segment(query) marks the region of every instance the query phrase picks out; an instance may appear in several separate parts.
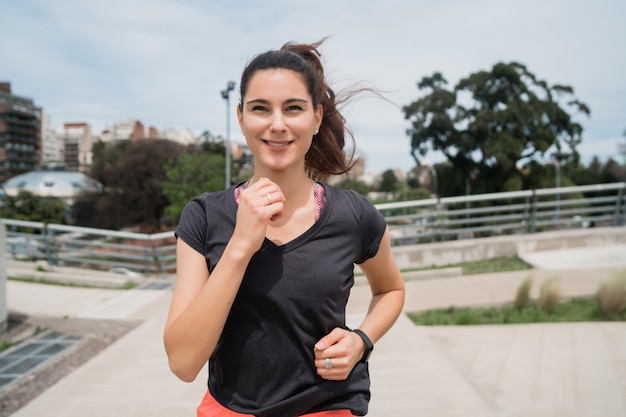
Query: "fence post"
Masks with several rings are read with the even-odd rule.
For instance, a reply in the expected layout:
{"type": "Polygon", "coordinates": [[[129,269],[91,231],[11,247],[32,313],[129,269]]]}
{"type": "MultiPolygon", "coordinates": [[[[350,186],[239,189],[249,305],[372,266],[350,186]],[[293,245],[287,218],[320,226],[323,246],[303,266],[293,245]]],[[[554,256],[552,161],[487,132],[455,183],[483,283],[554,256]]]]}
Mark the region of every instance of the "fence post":
{"type": "Polygon", "coordinates": [[[6,260],[7,256],[6,245],[6,229],[4,224],[0,220],[0,334],[8,328],[8,315],[6,281],[7,283],[7,264],[6,260]]]}
{"type": "Polygon", "coordinates": [[[150,265],[152,262],[152,255],[149,250],[148,245],[150,241],[147,238],[143,240],[143,247],[144,269],[144,273],[149,273],[151,270],[150,265]]]}
{"type": "Polygon", "coordinates": [[[538,204],[538,197],[535,189],[533,189],[532,192],[532,202],[531,215],[530,222],[531,234],[534,234],[536,230],[536,223],[538,204]]]}
{"type": "Polygon", "coordinates": [[[626,205],[624,191],[626,187],[626,181],[623,187],[619,189],[618,193],[618,197],[616,201],[616,209],[615,220],[614,225],[619,226],[626,224],[626,205]]]}
{"type": "Polygon", "coordinates": [[[523,224],[524,226],[523,231],[526,235],[529,231],[530,223],[530,196],[527,196],[524,201],[524,205],[523,224]]]}

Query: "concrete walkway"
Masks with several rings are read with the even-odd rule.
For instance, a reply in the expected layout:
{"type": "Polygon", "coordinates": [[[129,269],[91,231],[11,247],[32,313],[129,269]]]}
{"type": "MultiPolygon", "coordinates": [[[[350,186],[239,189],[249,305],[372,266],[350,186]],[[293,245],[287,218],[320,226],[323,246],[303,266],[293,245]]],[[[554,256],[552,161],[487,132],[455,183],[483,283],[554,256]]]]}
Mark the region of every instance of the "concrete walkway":
{"type": "MultiPolygon", "coordinates": [[[[459,416],[612,417],[626,416],[626,323],[593,323],[485,326],[414,326],[404,314],[376,347],[370,363],[372,379],[372,398],[369,417],[459,416]]],[[[10,281],[7,285],[9,310],[35,315],[142,320],[141,324],[88,362],[68,375],[13,415],[17,417],[81,417],[192,416],[206,388],[204,374],[191,384],[180,382],[169,372],[162,342],[162,332],[172,290],[117,290],[56,287],[10,281]]],[[[407,281],[406,312],[439,307],[500,304],[511,301],[520,282],[529,274],[533,276],[534,295],[544,279],[558,279],[562,295],[573,297],[594,294],[600,282],[616,270],[626,269],[626,246],[609,246],[581,252],[562,250],[524,255],[525,259],[538,267],[530,271],[407,281]]],[[[348,307],[349,320],[354,326],[366,312],[369,293],[368,286],[359,285],[354,288],[348,307]]]]}

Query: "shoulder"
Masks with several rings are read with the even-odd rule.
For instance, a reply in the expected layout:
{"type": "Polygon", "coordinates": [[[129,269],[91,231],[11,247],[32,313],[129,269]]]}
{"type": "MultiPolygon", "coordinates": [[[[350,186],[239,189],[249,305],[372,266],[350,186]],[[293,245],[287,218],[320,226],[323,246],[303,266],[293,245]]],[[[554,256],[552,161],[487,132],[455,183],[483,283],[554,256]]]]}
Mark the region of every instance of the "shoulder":
{"type": "Polygon", "coordinates": [[[333,185],[323,184],[327,194],[332,198],[344,203],[348,204],[363,205],[372,205],[370,201],[364,196],[360,194],[353,190],[347,189],[343,189],[332,186],[333,185]]]}
{"type": "Polygon", "coordinates": [[[207,192],[190,200],[183,209],[175,234],[200,253],[204,253],[207,243],[211,237],[221,239],[224,235],[228,235],[229,231],[227,225],[233,225],[236,214],[236,203],[234,199],[234,190],[230,189],[225,191],[213,192],[207,192]]]}
{"type": "Polygon", "coordinates": [[[355,259],[355,263],[359,264],[372,257],[377,253],[379,246],[387,226],[385,219],[382,214],[373,204],[370,200],[354,191],[335,188],[328,186],[327,191],[329,196],[328,200],[332,207],[333,215],[341,222],[346,224],[353,234],[360,249],[359,255],[355,259]]]}
{"type": "Polygon", "coordinates": [[[183,215],[187,212],[195,213],[199,212],[203,212],[213,207],[228,207],[229,203],[229,198],[234,201],[233,190],[229,189],[215,192],[206,192],[198,196],[191,199],[185,206],[183,210],[183,215]]]}
{"type": "Polygon", "coordinates": [[[207,225],[209,221],[215,220],[218,221],[225,218],[229,218],[236,214],[236,203],[234,199],[234,189],[231,189],[215,192],[206,192],[190,200],[183,209],[180,217],[179,226],[186,227],[191,224],[207,225]]]}
{"type": "Polygon", "coordinates": [[[369,214],[379,213],[371,201],[366,197],[353,190],[341,189],[330,185],[324,184],[328,198],[328,200],[333,206],[343,210],[347,210],[349,211],[358,217],[360,217],[364,214],[371,213],[369,214]]]}

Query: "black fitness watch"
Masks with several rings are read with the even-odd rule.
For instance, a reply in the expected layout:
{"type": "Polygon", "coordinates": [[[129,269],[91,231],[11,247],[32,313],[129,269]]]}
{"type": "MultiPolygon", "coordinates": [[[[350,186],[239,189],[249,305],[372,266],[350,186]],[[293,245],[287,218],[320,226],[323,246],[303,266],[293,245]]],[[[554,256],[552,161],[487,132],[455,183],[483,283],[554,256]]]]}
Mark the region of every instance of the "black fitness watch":
{"type": "Polygon", "coordinates": [[[365,345],[365,350],[363,356],[360,361],[364,363],[368,361],[371,354],[374,346],[372,342],[369,338],[362,330],[358,329],[353,329],[352,332],[353,332],[360,336],[363,341],[365,345]]]}

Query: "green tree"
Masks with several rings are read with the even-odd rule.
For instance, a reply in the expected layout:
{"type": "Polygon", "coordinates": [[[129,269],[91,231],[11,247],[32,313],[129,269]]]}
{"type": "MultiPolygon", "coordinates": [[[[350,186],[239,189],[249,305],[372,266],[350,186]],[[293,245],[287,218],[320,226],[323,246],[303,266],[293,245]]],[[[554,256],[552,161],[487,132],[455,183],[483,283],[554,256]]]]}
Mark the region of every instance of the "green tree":
{"type": "Polygon", "coordinates": [[[93,202],[95,226],[116,229],[129,226],[147,226],[159,231],[165,208],[169,205],[169,201],[162,191],[162,184],[165,179],[165,167],[168,161],[176,158],[186,151],[186,147],[173,141],[165,140],[144,139],[131,142],[126,141],[106,144],[98,143],[94,146],[93,159],[90,176],[104,185],[104,192],[93,202]]]}
{"type": "Polygon", "coordinates": [[[7,218],[17,220],[22,220],[47,223],[63,224],[68,209],[65,203],[61,200],[57,198],[36,196],[28,191],[22,190],[15,196],[4,195],[0,200],[0,218],[7,218]]]}
{"type": "Polygon", "coordinates": [[[516,62],[495,64],[490,71],[478,71],[463,79],[451,90],[446,88],[447,82],[440,72],[424,78],[417,85],[419,89],[429,91],[425,96],[403,107],[405,118],[411,122],[411,127],[408,131],[411,141],[411,154],[419,165],[419,155],[424,156],[431,150],[443,153],[454,168],[453,173],[465,180],[454,190],[456,195],[472,192],[494,192],[521,189],[525,182],[517,167],[522,163],[538,157],[545,157],[549,152],[562,166],[569,162],[577,163],[579,159],[577,148],[582,139],[582,126],[573,119],[566,109],[589,115],[589,108],[573,96],[573,90],[570,86],[551,85],[539,79],[524,66],[516,62]]]}
{"type": "Polygon", "coordinates": [[[603,168],[601,172],[600,181],[603,183],[621,182],[626,181],[626,166],[622,165],[617,162],[612,158],[609,158],[603,168]]]}
{"type": "Polygon", "coordinates": [[[335,185],[337,188],[353,190],[362,195],[366,196],[372,189],[364,182],[359,180],[349,178],[339,182],[335,185]]]}
{"type": "Polygon", "coordinates": [[[396,193],[400,187],[400,183],[393,170],[390,169],[383,172],[381,182],[379,186],[379,191],[385,192],[396,193]]]}
{"type": "Polygon", "coordinates": [[[188,201],[206,191],[216,191],[224,189],[224,153],[215,153],[212,148],[210,152],[206,152],[180,155],[178,158],[168,161],[165,166],[165,179],[162,184],[163,194],[167,197],[169,204],[165,210],[165,214],[170,218],[177,219],[188,201]]]}

